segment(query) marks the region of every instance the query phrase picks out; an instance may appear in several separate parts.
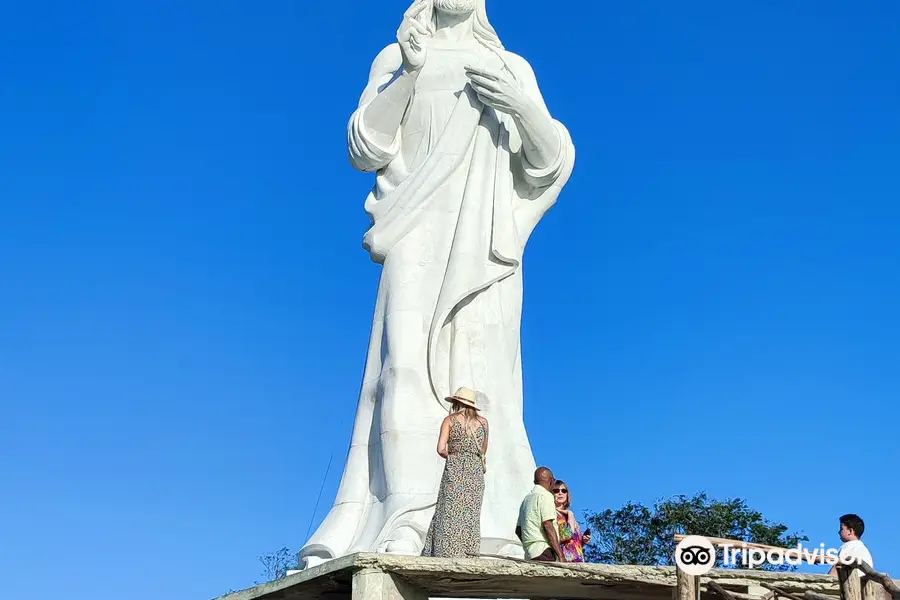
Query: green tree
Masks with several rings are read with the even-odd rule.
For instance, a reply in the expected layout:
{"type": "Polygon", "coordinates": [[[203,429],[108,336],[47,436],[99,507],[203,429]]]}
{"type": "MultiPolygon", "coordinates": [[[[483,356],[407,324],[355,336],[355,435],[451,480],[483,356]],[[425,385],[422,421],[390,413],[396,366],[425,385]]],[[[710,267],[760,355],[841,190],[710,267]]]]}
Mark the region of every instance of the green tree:
{"type": "MultiPolygon", "coordinates": [[[[788,532],[788,526],[766,520],[760,512],[750,508],[745,500],[736,498],[723,500],[709,499],[706,493],[699,493],[691,497],[680,495],[657,501],[651,508],[639,503],[630,502],[618,509],[607,509],[600,512],[585,511],[586,526],[592,529],[592,543],[586,547],[587,559],[592,562],[615,564],[654,565],[672,565],[675,545],[673,538],[675,534],[696,535],[726,538],[794,549],[799,542],[808,541],[808,536],[788,532]]],[[[765,570],[795,570],[794,565],[762,565],[765,570]]],[[[720,553],[716,567],[722,567],[723,557],[720,553]]]]}

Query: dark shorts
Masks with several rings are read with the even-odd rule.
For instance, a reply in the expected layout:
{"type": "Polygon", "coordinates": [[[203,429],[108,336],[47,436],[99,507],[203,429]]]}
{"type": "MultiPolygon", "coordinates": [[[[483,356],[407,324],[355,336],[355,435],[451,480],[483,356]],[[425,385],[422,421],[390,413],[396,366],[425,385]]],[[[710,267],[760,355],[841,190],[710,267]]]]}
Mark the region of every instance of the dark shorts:
{"type": "Polygon", "coordinates": [[[545,562],[556,562],[556,557],[552,549],[553,548],[547,548],[543,553],[530,560],[545,562]]]}

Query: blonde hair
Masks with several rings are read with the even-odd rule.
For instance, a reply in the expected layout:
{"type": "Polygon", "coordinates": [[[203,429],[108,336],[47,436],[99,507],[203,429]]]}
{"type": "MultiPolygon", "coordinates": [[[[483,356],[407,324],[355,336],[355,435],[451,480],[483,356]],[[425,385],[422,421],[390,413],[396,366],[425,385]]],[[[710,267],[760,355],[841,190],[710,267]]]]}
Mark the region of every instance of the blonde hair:
{"type": "Polygon", "coordinates": [[[451,414],[455,414],[462,413],[466,419],[478,419],[478,411],[470,406],[457,401],[454,401],[451,407],[451,414]]]}

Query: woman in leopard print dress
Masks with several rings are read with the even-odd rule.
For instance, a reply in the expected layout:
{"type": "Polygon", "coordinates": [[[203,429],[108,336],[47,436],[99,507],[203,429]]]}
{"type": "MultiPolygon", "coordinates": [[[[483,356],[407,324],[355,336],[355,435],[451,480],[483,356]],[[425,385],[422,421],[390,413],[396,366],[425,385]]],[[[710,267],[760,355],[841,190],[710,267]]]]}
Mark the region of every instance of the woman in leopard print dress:
{"type": "Polygon", "coordinates": [[[452,402],[451,414],[442,422],[438,444],[438,453],[446,459],[434,515],[427,533],[422,555],[437,557],[467,557],[478,554],[480,549],[480,516],[484,492],[485,456],[488,444],[488,420],[478,415],[474,391],[461,387],[455,394],[447,399],[452,402]]]}

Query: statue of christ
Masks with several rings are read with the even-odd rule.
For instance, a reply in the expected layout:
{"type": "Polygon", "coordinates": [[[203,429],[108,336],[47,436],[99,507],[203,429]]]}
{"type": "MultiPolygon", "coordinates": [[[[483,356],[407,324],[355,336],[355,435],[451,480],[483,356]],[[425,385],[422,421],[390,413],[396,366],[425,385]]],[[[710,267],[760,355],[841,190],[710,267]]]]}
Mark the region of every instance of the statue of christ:
{"type": "Polygon", "coordinates": [[[368,83],[348,124],[349,155],[354,168],[375,174],[375,184],[364,204],[372,222],[362,244],[382,270],[363,381],[346,465],[333,507],[300,554],[305,567],[354,552],[420,553],[433,510],[444,460],[435,451],[439,426],[449,407],[444,398],[462,385],[476,390],[491,428],[481,521],[481,552],[521,555],[521,545],[514,534],[520,502],[533,486],[534,458],[524,426],[520,332],[523,290],[522,257],[528,238],[571,175],[575,152],[567,128],[550,116],[529,63],[504,48],[486,16],[485,0],[415,0],[404,16],[395,42],[380,52],[371,66],[368,83]]]}

